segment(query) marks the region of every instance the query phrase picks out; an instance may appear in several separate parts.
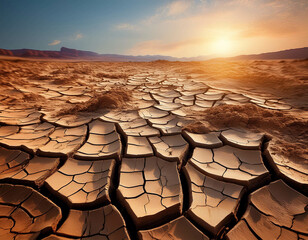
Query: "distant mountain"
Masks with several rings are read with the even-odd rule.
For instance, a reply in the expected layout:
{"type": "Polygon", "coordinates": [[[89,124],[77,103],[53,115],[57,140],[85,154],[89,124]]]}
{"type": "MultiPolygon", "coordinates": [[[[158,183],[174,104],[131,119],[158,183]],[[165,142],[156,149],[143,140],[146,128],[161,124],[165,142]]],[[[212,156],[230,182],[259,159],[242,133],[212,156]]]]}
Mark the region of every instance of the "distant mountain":
{"type": "Polygon", "coordinates": [[[262,60],[281,59],[307,59],[308,57],[308,47],[303,47],[305,48],[300,48],[285,50],[281,51],[264,53],[258,54],[246,55],[242,55],[234,57],[229,58],[227,59],[242,60],[262,60]]]}
{"type": "Polygon", "coordinates": [[[12,51],[4,49],[0,49],[0,55],[10,56],[14,56],[13,55],[12,51]]]}
{"type": "Polygon", "coordinates": [[[16,50],[9,50],[12,52],[13,56],[20,57],[41,58],[59,58],[61,54],[57,51],[45,51],[29,49],[18,49],[16,50]]]}
{"type": "MultiPolygon", "coordinates": [[[[207,60],[212,58],[209,56],[203,56],[188,58],[178,58],[169,56],[155,55],[134,56],[130,55],[108,54],[100,54],[93,52],[89,51],[85,51],[73,49],[63,47],[58,51],[48,51],[42,50],[24,49],[8,50],[4,49],[0,49],[0,55],[9,56],[23,57],[27,58],[60,59],[70,59],[91,60],[95,61],[118,62],[147,62],[159,60],[176,61],[202,61],[207,60]]],[[[308,58],[308,47],[303,47],[305,48],[300,48],[281,51],[258,54],[248,55],[242,55],[225,59],[244,60],[252,60],[287,59],[303,59],[308,58]]]]}
{"type": "Polygon", "coordinates": [[[64,57],[81,57],[98,57],[99,55],[99,54],[94,52],[88,51],[84,51],[62,47],[60,50],[60,55],[64,57]]]}
{"type": "Polygon", "coordinates": [[[93,52],[89,51],[85,51],[73,49],[63,47],[58,51],[48,51],[42,50],[24,49],[8,50],[4,49],[0,49],[0,55],[20,57],[31,58],[40,58],[73,59],[92,60],[97,61],[120,62],[130,62],[128,61],[137,62],[147,62],[159,60],[176,61],[200,61],[210,59],[205,56],[196,57],[192,58],[178,58],[169,56],[155,55],[134,56],[130,55],[108,54],[100,54],[93,52]]]}
{"type": "Polygon", "coordinates": [[[99,54],[93,52],[87,51],[81,51],[79,50],[62,47],[60,51],[47,51],[28,49],[7,50],[3,49],[0,50],[0,54],[3,55],[22,57],[43,58],[68,58],[68,59],[72,58],[95,57],[99,56],[99,54]]]}

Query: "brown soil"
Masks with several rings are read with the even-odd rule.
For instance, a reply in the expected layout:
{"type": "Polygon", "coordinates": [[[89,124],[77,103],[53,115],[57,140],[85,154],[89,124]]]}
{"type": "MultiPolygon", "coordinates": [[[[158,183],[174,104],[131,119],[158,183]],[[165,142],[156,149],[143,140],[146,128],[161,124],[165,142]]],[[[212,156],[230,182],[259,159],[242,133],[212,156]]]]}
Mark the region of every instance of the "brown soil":
{"type": "Polygon", "coordinates": [[[211,108],[201,113],[195,113],[202,120],[186,126],[186,129],[198,133],[203,133],[230,127],[242,128],[257,132],[265,132],[269,137],[274,138],[279,146],[277,146],[277,150],[285,156],[295,159],[308,162],[308,151],[307,147],[308,141],[308,121],[294,116],[282,111],[268,110],[257,106],[253,104],[245,104],[243,105],[222,105],[211,108]]]}
{"type": "Polygon", "coordinates": [[[59,111],[58,116],[60,115],[73,114],[80,112],[93,112],[98,111],[104,109],[122,109],[127,106],[130,102],[132,98],[131,91],[126,90],[128,89],[115,88],[104,93],[94,93],[92,98],[84,103],[75,104],[74,106],[59,111]]]}
{"type": "Polygon", "coordinates": [[[116,108],[125,109],[126,107],[135,108],[132,93],[125,88],[125,80],[131,75],[148,72],[163,72],[167,76],[175,77],[179,76],[203,82],[213,87],[228,89],[238,92],[256,95],[266,94],[282,100],[294,108],[290,111],[276,111],[264,109],[251,104],[239,106],[228,105],[215,107],[201,113],[192,113],[196,122],[186,127],[192,131],[199,132],[206,132],[227,127],[241,127],[256,131],[265,132],[277,140],[277,146],[283,154],[293,158],[307,160],[307,147],[308,139],[307,135],[308,85],[308,60],[268,61],[236,61],[214,60],[202,62],[176,62],[160,61],[145,63],[120,63],[68,61],[46,61],[14,59],[0,60],[0,94],[1,104],[11,106],[35,107],[61,114],[94,111],[101,109],[116,108]],[[85,103],[72,104],[68,102],[46,97],[34,91],[30,94],[20,91],[21,88],[30,88],[34,84],[39,84],[40,82],[67,87],[83,87],[93,98],[85,103]],[[118,80],[117,89],[112,88],[106,89],[104,93],[98,93],[94,90],[101,81],[106,81],[106,79],[118,80]]]}

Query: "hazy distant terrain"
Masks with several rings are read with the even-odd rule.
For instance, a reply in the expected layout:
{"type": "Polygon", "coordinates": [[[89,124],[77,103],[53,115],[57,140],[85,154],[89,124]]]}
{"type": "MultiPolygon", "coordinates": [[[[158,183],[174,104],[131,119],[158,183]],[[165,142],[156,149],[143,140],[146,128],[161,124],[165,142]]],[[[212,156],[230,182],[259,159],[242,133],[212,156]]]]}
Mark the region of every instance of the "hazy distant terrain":
{"type": "Polygon", "coordinates": [[[232,59],[237,60],[263,60],[282,59],[307,59],[308,57],[308,47],[304,47],[306,48],[301,48],[286,50],[281,51],[264,53],[260,54],[244,55],[237,56],[232,58],[232,59]]]}
{"type": "MultiPolygon", "coordinates": [[[[0,55],[5,56],[11,56],[27,58],[55,59],[68,59],[101,61],[110,62],[147,62],[159,60],[176,61],[202,61],[207,60],[211,58],[216,58],[212,56],[184,57],[180,58],[168,56],[158,55],[133,56],[129,55],[109,54],[100,54],[93,52],[89,51],[85,51],[63,47],[58,51],[47,51],[28,49],[20,49],[14,50],[0,49],[0,55]]],[[[249,55],[242,55],[226,59],[241,60],[261,60],[284,59],[308,59],[308,46],[303,48],[299,48],[275,52],[249,55]]]]}
{"type": "Polygon", "coordinates": [[[179,61],[196,61],[205,60],[209,58],[209,57],[204,56],[188,58],[178,58],[169,56],[155,55],[134,56],[130,55],[110,54],[100,54],[93,52],[89,51],[85,51],[73,49],[63,47],[58,51],[48,51],[28,49],[22,49],[12,50],[0,49],[0,55],[5,56],[11,56],[27,58],[55,59],[67,59],[86,60],[112,62],[146,62],[158,60],[179,61]]]}

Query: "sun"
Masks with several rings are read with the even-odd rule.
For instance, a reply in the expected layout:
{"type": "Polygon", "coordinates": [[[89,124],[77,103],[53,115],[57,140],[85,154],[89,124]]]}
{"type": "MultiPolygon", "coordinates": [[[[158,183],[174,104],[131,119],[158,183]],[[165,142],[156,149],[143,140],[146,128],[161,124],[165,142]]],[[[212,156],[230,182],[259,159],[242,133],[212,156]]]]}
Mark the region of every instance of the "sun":
{"type": "Polygon", "coordinates": [[[230,39],[224,38],[220,38],[213,42],[213,50],[216,54],[221,55],[229,55],[232,50],[232,41],[230,39]]]}

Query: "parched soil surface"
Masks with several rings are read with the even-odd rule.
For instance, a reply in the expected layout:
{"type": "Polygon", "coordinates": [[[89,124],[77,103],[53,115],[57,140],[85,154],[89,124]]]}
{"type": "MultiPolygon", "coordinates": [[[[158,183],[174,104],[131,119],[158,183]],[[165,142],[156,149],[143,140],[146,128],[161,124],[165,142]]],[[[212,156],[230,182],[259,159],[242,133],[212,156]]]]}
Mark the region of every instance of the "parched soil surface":
{"type": "Polygon", "coordinates": [[[166,239],[308,239],[308,123],[308,67],[308,60],[280,61],[225,61],[221,60],[187,63],[159,61],[148,63],[118,63],[23,60],[11,58],[0,61],[0,239],[45,239],[49,240],[86,239],[144,239],[149,240],[166,239]]]}

